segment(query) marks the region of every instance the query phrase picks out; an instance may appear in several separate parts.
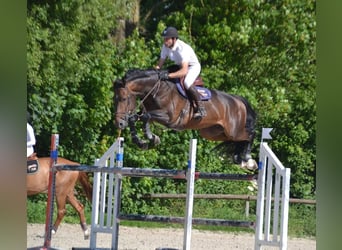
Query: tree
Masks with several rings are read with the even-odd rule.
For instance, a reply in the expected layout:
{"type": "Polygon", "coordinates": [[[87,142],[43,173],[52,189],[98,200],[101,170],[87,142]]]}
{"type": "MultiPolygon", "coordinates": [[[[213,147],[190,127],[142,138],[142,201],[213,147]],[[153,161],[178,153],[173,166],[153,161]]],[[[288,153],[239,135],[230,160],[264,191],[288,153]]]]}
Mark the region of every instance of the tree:
{"type": "Polygon", "coordinates": [[[96,155],[96,145],[100,143],[102,130],[112,119],[111,114],[113,92],[112,87],[112,81],[115,77],[112,60],[115,54],[115,50],[109,38],[109,32],[114,26],[118,11],[112,1],[108,0],[85,2],[81,0],[71,2],[62,0],[55,3],[48,1],[28,1],[27,31],[28,35],[27,52],[27,80],[28,110],[32,113],[33,123],[37,136],[37,150],[40,155],[48,155],[50,135],[53,132],[58,132],[61,138],[60,149],[61,154],[78,161],[87,161],[89,155],[96,155]]]}

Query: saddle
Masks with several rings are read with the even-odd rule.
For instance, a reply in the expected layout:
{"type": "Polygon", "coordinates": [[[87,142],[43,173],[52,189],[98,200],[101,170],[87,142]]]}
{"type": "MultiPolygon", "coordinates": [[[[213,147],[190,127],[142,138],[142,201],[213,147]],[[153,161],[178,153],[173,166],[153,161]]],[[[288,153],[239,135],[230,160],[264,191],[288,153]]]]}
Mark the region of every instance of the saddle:
{"type": "Polygon", "coordinates": [[[39,166],[38,157],[37,158],[36,153],[31,154],[28,158],[27,156],[27,174],[31,174],[35,173],[39,170],[39,166]]]}
{"type": "MultiPolygon", "coordinates": [[[[204,83],[202,77],[198,76],[194,82],[194,84],[197,90],[201,97],[201,100],[204,101],[208,101],[211,97],[211,93],[209,89],[205,88],[204,87],[204,83]]],[[[182,76],[184,77],[171,79],[169,80],[173,82],[176,84],[178,92],[185,98],[188,99],[188,97],[186,93],[185,92],[184,82],[185,76],[182,76]]],[[[177,65],[175,64],[168,66],[167,69],[171,74],[171,72],[175,72],[181,68],[177,65]]]]}
{"type": "MultiPolygon", "coordinates": [[[[203,87],[203,82],[201,77],[198,77],[195,81],[194,83],[195,87],[200,95],[202,101],[206,101],[210,99],[211,97],[211,91],[208,89],[203,87]]],[[[184,88],[184,83],[183,85],[181,79],[178,78],[174,80],[178,91],[184,98],[188,98],[184,88]]]]}
{"type": "MultiPolygon", "coordinates": [[[[202,76],[198,76],[194,82],[195,87],[199,93],[202,101],[206,101],[210,99],[211,97],[211,92],[209,89],[205,88],[204,87],[204,83],[202,78],[200,77],[202,76]]],[[[185,77],[184,75],[184,77],[171,79],[170,80],[175,83],[179,92],[183,97],[188,99],[188,97],[185,91],[184,83],[185,77]]],[[[168,72],[175,72],[179,70],[181,68],[177,65],[172,65],[167,68],[168,72]]]]}

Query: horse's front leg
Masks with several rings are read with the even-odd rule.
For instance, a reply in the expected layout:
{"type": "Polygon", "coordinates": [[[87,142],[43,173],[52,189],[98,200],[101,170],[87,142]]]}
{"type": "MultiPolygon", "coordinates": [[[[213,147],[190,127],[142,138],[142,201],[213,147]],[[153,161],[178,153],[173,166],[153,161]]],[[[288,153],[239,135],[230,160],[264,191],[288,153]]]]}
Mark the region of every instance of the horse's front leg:
{"type": "Polygon", "coordinates": [[[84,234],[84,238],[85,240],[89,238],[90,234],[90,232],[87,225],[85,216],[84,211],[84,207],[77,199],[74,195],[73,191],[71,192],[70,192],[68,196],[67,195],[68,201],[71,205],[77,212],[79,216],[80,220],[80,224],[84,234]]]}
{"type": "Polygon", "coordinates": [[[148,143],[140,139],[137,132],[136,127],[137,116],[133,116],[128,119],[128,123],[130,130],[131,136],[133,143],[134,143],[140,148],[145,150],[148,149],[148,143]]]}
{"type": "Polygon", "coordinates": [[[66,213],[66,195],[64,194],[60,194],[56,193],[56,198],[57,212],[57,216],[54,224],[51,230],[51,233],[54,234],[57,232],[58,228],[66,213]]]}
{"type": "Polygon", "coordinates": [[[151,132],[149,121],[151,116],[149,115],[151,114],[145,113],[141,118],[141,119],[143,122],[143,129],[145,137],[153,144],[151,145],[155,146],[161,143],[159,136],[156,135],[151,132]]]}

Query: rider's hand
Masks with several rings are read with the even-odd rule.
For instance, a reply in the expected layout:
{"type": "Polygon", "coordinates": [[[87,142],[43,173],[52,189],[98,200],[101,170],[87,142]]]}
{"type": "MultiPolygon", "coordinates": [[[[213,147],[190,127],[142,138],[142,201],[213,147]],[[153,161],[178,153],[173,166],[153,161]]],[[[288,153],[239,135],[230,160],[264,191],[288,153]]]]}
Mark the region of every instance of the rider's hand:
{"type": "Polygon", "coordinates": [[[163,70],[159,72],[159,77],[161,80],[165,80],[169,79],[169,74],[167,70],[163,70]]]}

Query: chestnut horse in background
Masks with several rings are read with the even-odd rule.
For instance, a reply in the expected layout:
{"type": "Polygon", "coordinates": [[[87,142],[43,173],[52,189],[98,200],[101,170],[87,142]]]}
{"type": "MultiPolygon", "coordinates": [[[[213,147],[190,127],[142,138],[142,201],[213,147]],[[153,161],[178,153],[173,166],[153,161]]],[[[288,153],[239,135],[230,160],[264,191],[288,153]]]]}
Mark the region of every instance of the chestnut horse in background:
{"type": "Polygon", "coordinates": [[[160,143],[160,138],[151,132],[149,125],[150,122],[156,122],[161,124],[168,128],[175,130],[184,130],[188,129],[197,130],[202,137],[213,141],[221,141],[221,143],[213,149],[219,149],[227,155],[232,156],[234,163],[239,164],[244,168],[254,171],[257,167],[256,161],[252,159],[251,150],[255,135],[256,113],[246,99],[240,96],[226,93],[216,90],[208,90],[203,88],[199,90],[200,94],[207,93],[208,98],[203,102],[207,115],[200,120],[193,120],[193,108],[186,96],[181,94],[181,90],[174,81],[159,79],[160,71],[152,69],[144,70],[135,69],[128,71],[122,80],[118,80],[114,82],[115,126],[121,130],[129,126],[130,128],[133,142],[143,149],[148,149],[149,145],[155,145],[160,143]],[[143,127],[144,135],[150,141],[146,142],[138,137],[136,129],[136,121],[143,121],[143,127]],[[136,102],[140,99],[140,103],[136,102]]]}
{"type": "MultiPolygon", "coordinates": [[[[88,240],[89,233],[84,212],[84,207],[77,199],[74,193],[76,184],[78,181],[81,185],[89,202],[92,202],[92,185],[89,180],[87,173],[79,171],[56,171],[55,191],[57,210],[57,217],[53,227],[52,233],[56,232],[66,212],[66,203],[68,202],[77,212],[80,218],[80,224],[84,234],[84,238],[88,240]]],[[[47,193],[48,189],[50,166],[50,157],[43,157],[39,158],[35,156],[29,160],[38,160],[38,172],[27,174],[26,180],[27,184],[27,196],[43,193],[47,193]]],[[[73,162],[64,158],[58,157],[56,165],[80,165],[79,163],[73,162]]]]}

